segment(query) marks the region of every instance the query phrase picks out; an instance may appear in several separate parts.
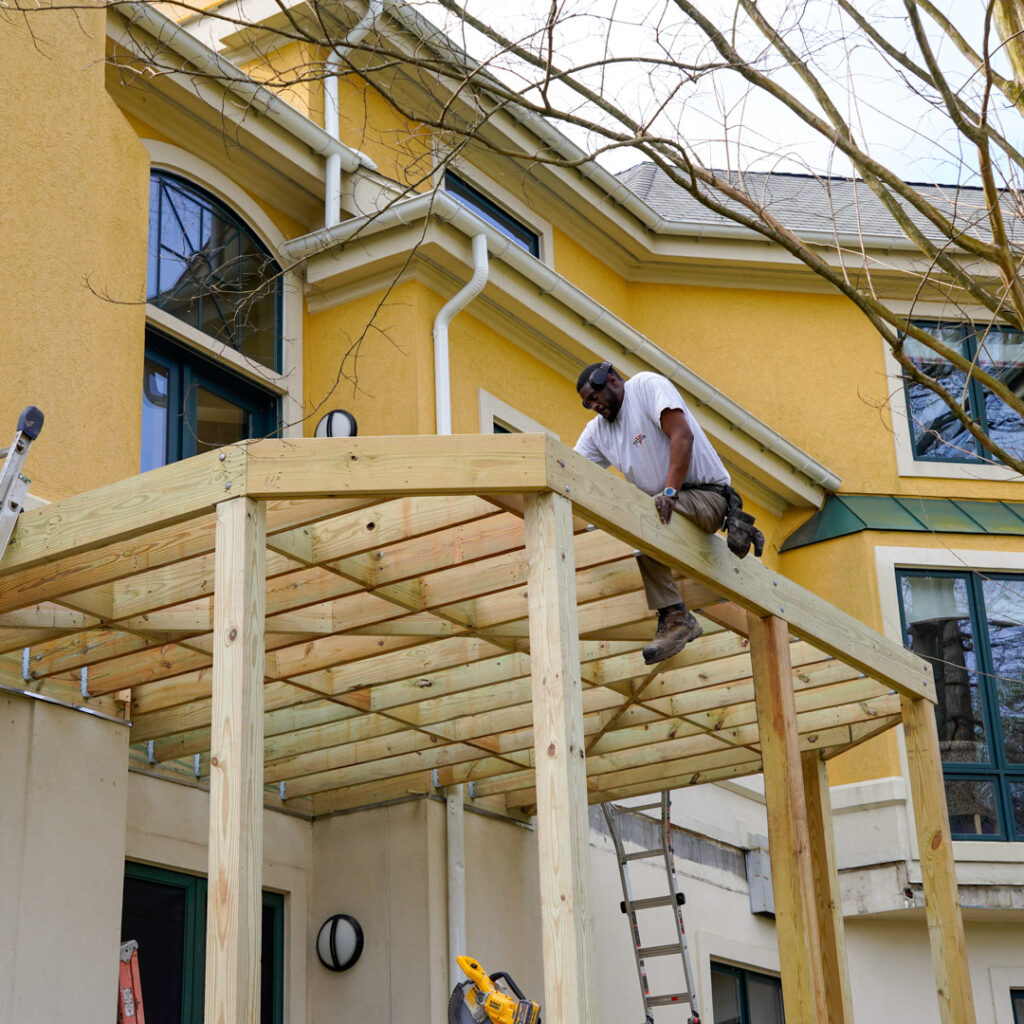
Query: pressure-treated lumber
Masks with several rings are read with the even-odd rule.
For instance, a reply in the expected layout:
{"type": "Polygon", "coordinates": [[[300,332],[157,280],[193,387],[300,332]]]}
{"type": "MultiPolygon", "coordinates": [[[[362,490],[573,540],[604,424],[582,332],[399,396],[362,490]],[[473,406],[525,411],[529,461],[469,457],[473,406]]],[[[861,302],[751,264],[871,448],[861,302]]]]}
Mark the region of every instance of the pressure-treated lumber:
{"type": "Polygon", "coordinates": [[[831,809],[827,768],[818,750],[809,750],[800,754],[808,822],[811,859],[815,885],[815,907],[820,935],[825,993],[830,1024],[853,1024],[853,1018],[848,966],[831,809]]]}
{"type": "Polygon", "coordinates": [[[217,526],[209,842],[205,1006],[207,1024],[258,1024],[260,1016],[260,990],[263,769],[263,705],[265,517],[264,503],[240,496],[217,506],[217,526]]]}
{"type": "Polygon", "coordinates": [[[844,612],[753,559],[737,560],[720,537],[708,535],[683,517],[674,517],[669,527],[662,524],[652,503],[636,501],[636,488],[577,455],[553,439],[548,437],[548,482],[553,491],[570,497],[577,511],[590,520],[651,555],[708,584],[722,596],[759,616],[774,615],[788,622],[791,631],[900,692],[935,701],[935,688],[930,666],[920,658],[878,634],[844,612]]]}
{"type": "Polygon", "coordinates": [[[530,644],[532,668],[542,933],[545,974],[544,1016],[548,1024],[590,1024],[594,1019],[592,1008],[593,966],[593,926],[586,900],[590,890],[589,842],[580,673],[577,636],[571,505],[565,498],[549,493],[526,496],[524,505],[529,573],[530,644]]]}
{"type": "Polygon", "coordinates": [[[805,795],[802,776],[786,622],[778,618],[749,615],[748,622],[758,722],[763,761],[770,858],[785,1012],[787,1024],[818,1024],[829,1019],[821,966],[822,952],[818,922],[805,795]]]}
{"type": "Polygon", "coordinates": [[[902,706],[908,770],[921,866],[926,914],[939,1009],[939,1020],[944,1024],[972,1024],[976,1020],[951,839],[934,708],[925,701],[903,698],[902,706]]]}

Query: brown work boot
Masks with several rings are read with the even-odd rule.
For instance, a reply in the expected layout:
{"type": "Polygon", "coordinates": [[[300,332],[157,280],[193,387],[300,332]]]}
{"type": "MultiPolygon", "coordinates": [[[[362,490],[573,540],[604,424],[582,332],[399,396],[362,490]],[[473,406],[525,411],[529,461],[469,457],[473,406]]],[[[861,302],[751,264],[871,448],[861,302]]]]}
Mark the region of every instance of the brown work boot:
{"type": "Polygon", "coordinates": [[[649,665],[657,663],[672,657],[684,648],[689,641],[700,636],[703,630],[693,614],[681,606],[658,609],[658,626],[653,640],[642,652],[645,663],[649,665]]]}

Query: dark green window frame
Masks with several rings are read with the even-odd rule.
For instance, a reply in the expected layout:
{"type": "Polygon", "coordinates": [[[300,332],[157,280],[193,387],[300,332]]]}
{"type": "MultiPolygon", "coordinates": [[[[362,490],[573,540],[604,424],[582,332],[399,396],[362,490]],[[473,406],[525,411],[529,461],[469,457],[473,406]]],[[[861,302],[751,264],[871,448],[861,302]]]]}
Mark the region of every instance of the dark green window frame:
{"type": "MultiPolygon", "coordinates": [[[[182,955],[182,999],[181,1024],[202,1024],[204,1012],[207,880],[203,877],[129,861],[125,865],[125,878],[167,886],[179,891],[184,897],[184,935],[182,955]]],[[[261,1024],[284,1024],[284,895],[264,890],[263,895],[261,1024]]],[[[139,954],[144,1006],[146,997],[144,951],[140,948],[139,954]]],[[[131,935],[122,935],[122,942],[136,937],[131,935]]]]}
{"type": "Polygon", "coordinates": [[[729,1010],[735,1009],[735,1015],[727,1016],[726,1007],[714,1004],[709,1018],[719,1024],[784,1024],[784,1017],[781,980],[777,977],[734,965],[712,961],[710,967],[712,978],[712,990],[714,991],[717,974],[720,984],[724,982],[732,988],[729,1010]],[[768,1015],[757,1012],[750,990],[752,986],[760,986],[763,995],[767,990],[774,1005],[768,1015]]]}
{"type": "Polygon", "coordinates": [[[282,270],[258,236],[237,214],[211,194],[186,179],[162,170],[151,171],[147,279],[147,301],[276,372],[281,369],[282,270]]]}
{"type": "Polygon", "coordinates": [[[1024,1024],[1024,989],[1011,989],[1011,1005],[1013,1013],[1014,1024],[1024,1024]]]}
{"type": "Polygon", "coordinates": [[[1016,750],[1024,731],[1024,628],[1012,619],[997,620],[999,594],[1024,594],[1024,575],[924,569],[899,569],[896,576],[904,644],[935,665],[939,701],[936,711],[952,838],[991,841],[1024,841],[1024,756],[1013,762],[1007,754],[1016,750]],[[916,621],[929,624],[927,633],[908,621],[904,587],[909,588],[912,603],[914,580],[949,580],[963,597],[963,613],[935,612],[916,621]],[[995,649],[1005,665],[1001,674],[995,670],[995,649]],[[938,638],[939,622],[950,635],[938,638]],[[975,760],[954,756],[958,753],[974,755],[975,760]],[[938,651],[940,643],[945,647],[941,657],[938,651]],[[960,827],[973,821],[974,828],[960,827]],[[991,816],[982,814],[990,806],[991,816]]]}
{"type": "Polygon", "coordinates": [[[516,244],[532,255],[539,258],[540,252],[540,242],[539,235],[494,201],[449,169],[444,176],[445,191],[454,198],[504,234],[516,244]]]}
{"type": "Polygon", "coordinates": [[[250,438],[275,436],[279,427],[279,400],[277,395],[248,381],[153,330],[146,332],[145,364],[143,378],[142,451],[140,465],[141,472],[196,455],[200,449],[197,426],[199,421],[198,396],[202,390],[239,410],[243,437],[250,438]]]}
{"type": "MultiPolygon", "coordinates": [[[[921,385],[907,380],[904,391],[914,461],[974,464],[993,460],[979,442],[958,422],[943,401],[921,385]]],[[[903,336],[904,352],[912,358],[920,370],[941,383],[951,393],[964,396],[966,410],[987,435],[1008,450],[1024,453],[1024,426],[1002,401],[980,384],[907,336],[903,336]]],[[[1024,362],[1001,364],[990,356],[1000,338],[1022,339],[1020,331],[1001,325],[982,326],[966,323],[951,323],[935,321],[914,321],[915,325],[941,338],[949,348],[956,349],[968,359],[1004,381],[1018,395],[1024,390],[1024,362]]]]}

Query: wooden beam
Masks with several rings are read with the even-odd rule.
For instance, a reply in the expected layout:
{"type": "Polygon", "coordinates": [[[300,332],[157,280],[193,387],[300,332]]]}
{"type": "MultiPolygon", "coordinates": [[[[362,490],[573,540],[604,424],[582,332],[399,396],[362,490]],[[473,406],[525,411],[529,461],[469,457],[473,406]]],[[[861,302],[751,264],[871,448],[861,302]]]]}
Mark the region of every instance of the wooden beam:
{"type": "Polygon", "coordinates": [[[263,697],[265,550],[265,509],[263,503],[242,496],[222,503],[217,511],[212,729],[206,959],[205,1020],[210,1024],[258,1024],[260,1015],[260,972],[262,903],[263,697]]]}
{"type": "Polygon", "coordinates": [[[826,1000],[829,1024],[853,1024],[853,1017],[841,898],[840,893],[827,770],[819,750],[802,751],[801,761],[808,822],[811,859],[815,886],[815,905],[820,935],[826,1000]]]}
{"type": "Polygon", "coordinates": [[[575,598],[571,504],[560,495],[527,495],[524,504],[529,572],[528,594],[533,692],[541,910],[545,982],[544,1017],[548,1024],[589,1024],[593,1019],[593,924],[586,902],[590,891],[588,802],[586,792],[582,705],[575,598]]]}
{"type": "Polygon", "coordinates": [[[925,701],[903,698],[902,709],[909,777],[921,867],[926,914],[939,1009],[939,1020],[944,1024],[972,1024],[976,1020],[948,816],[934,708],[925,701]]]}
{"type": "Polygon", "coordinates": [[[750,614],[748,625],[764,774],[769,846],[785,1012],[788,1024],[818,1024],[829,1019],[821,963],[821,943],[817,917],[806,805],[803,784],[786,622],[776,617],[761,618],[750,614]]]}
{"type": "Polygon", "coordinates": [[[737,559],[728,549],[723,538],[708,535],[683,517],[674,517],[669,527],[662,524],[652,504],[634,487],[545,435],[548,448],[549,486],[553,492],[569,496],[582,516],[663,562],[704,583],[724,597],[758,616],[776,616],[788,622],[790,631],[902,693],[935,701],[935,688],[930,665],[895,642],[883,637],[851,616],[778,573],[768,569],[754,558],[737,559]]]}
{"type": "Polygon", "coordinates": [[[170,526],[209,510],[229,493],[244,493],[246,460],[244,446],[230,446],[107,485],[21,514],[3,559],[2,574],[94,549],[118,540],[126,540],[158,528],[170,526]]]}
{"type": "Polygon", "coordinates": [[[260,497],[323,497],[331,495],[380,494],[384,495],[508,493],[541,490],[547,486],[545,436],[536,434],[512,434],[496,436],[482,435],[356,437],[341,439],[297,439],[260,441],[247,445],[247,494],[260,497]]]}

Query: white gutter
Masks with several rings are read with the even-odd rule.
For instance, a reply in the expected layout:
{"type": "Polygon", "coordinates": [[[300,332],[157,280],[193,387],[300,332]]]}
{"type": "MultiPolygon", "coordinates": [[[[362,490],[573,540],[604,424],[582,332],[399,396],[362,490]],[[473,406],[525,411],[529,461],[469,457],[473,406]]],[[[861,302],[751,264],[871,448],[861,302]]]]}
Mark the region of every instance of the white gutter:
{"type": "Polygon", "coordinates": [[[361,168],[376,170],[376,164],[366,155],[344,144],[264,87],[258,84],[236,66],[199,41],[186,30],[164,16],[148,3],[128,0],[114,3],[111,9],[121,13],[131,26],[142,26],[162,45],[169,48],[203,74],[209,76],[238,98],[246,107],[250,107],[282,128],[320,156],[336,155],[343,171],[351,173],[361,168]]]}
{"type": "Polygon", "coordinates": [[[394,203],[379,214],[351,219],[339,225],[285,242],[281,247],[282,253],[291,260],[305,259],[344,243],[364,232],[372,233],[417,222],[431,215],[471,237],[484,233],[492,257],[498,258],[545,294],[549,294],[579,316],[585,324],[596,327],[614,342],[652,368],[675,382],[697,401],[722,416],[726,421],[820,487],[832,492],[840,487],[840,478],[740,406],[552,269],[525,251],[443,192],[425,194],[394,203]]]}
{"type": "MultiPolygon", "coordinates": [[[[342,43],[333,48],[327,59],[326,66],[327,74],[324,81],[324,129],[332,139],[338,139],[340,126],[338,74],[343,60],[354,46],[360,44],[374,26],[383,9],[383,0],[370,0],[367,10],[342,43]]],[[[325,226],[339,223],[341,218],[342,170],[341,152],[330,152],[327,157],[325,171],[325,226]]]]}
{"type": "Polygon", "coordinates": [[[435,411],[436,433],[442,435],[451,435],[451,400],[449,344],[449,323],[483,288],[488,278],[487,234],[479,233],[472,237],[473,274],[469,282],[445,304],[436,316],[433,327],[435,391],[435,411]]]}

